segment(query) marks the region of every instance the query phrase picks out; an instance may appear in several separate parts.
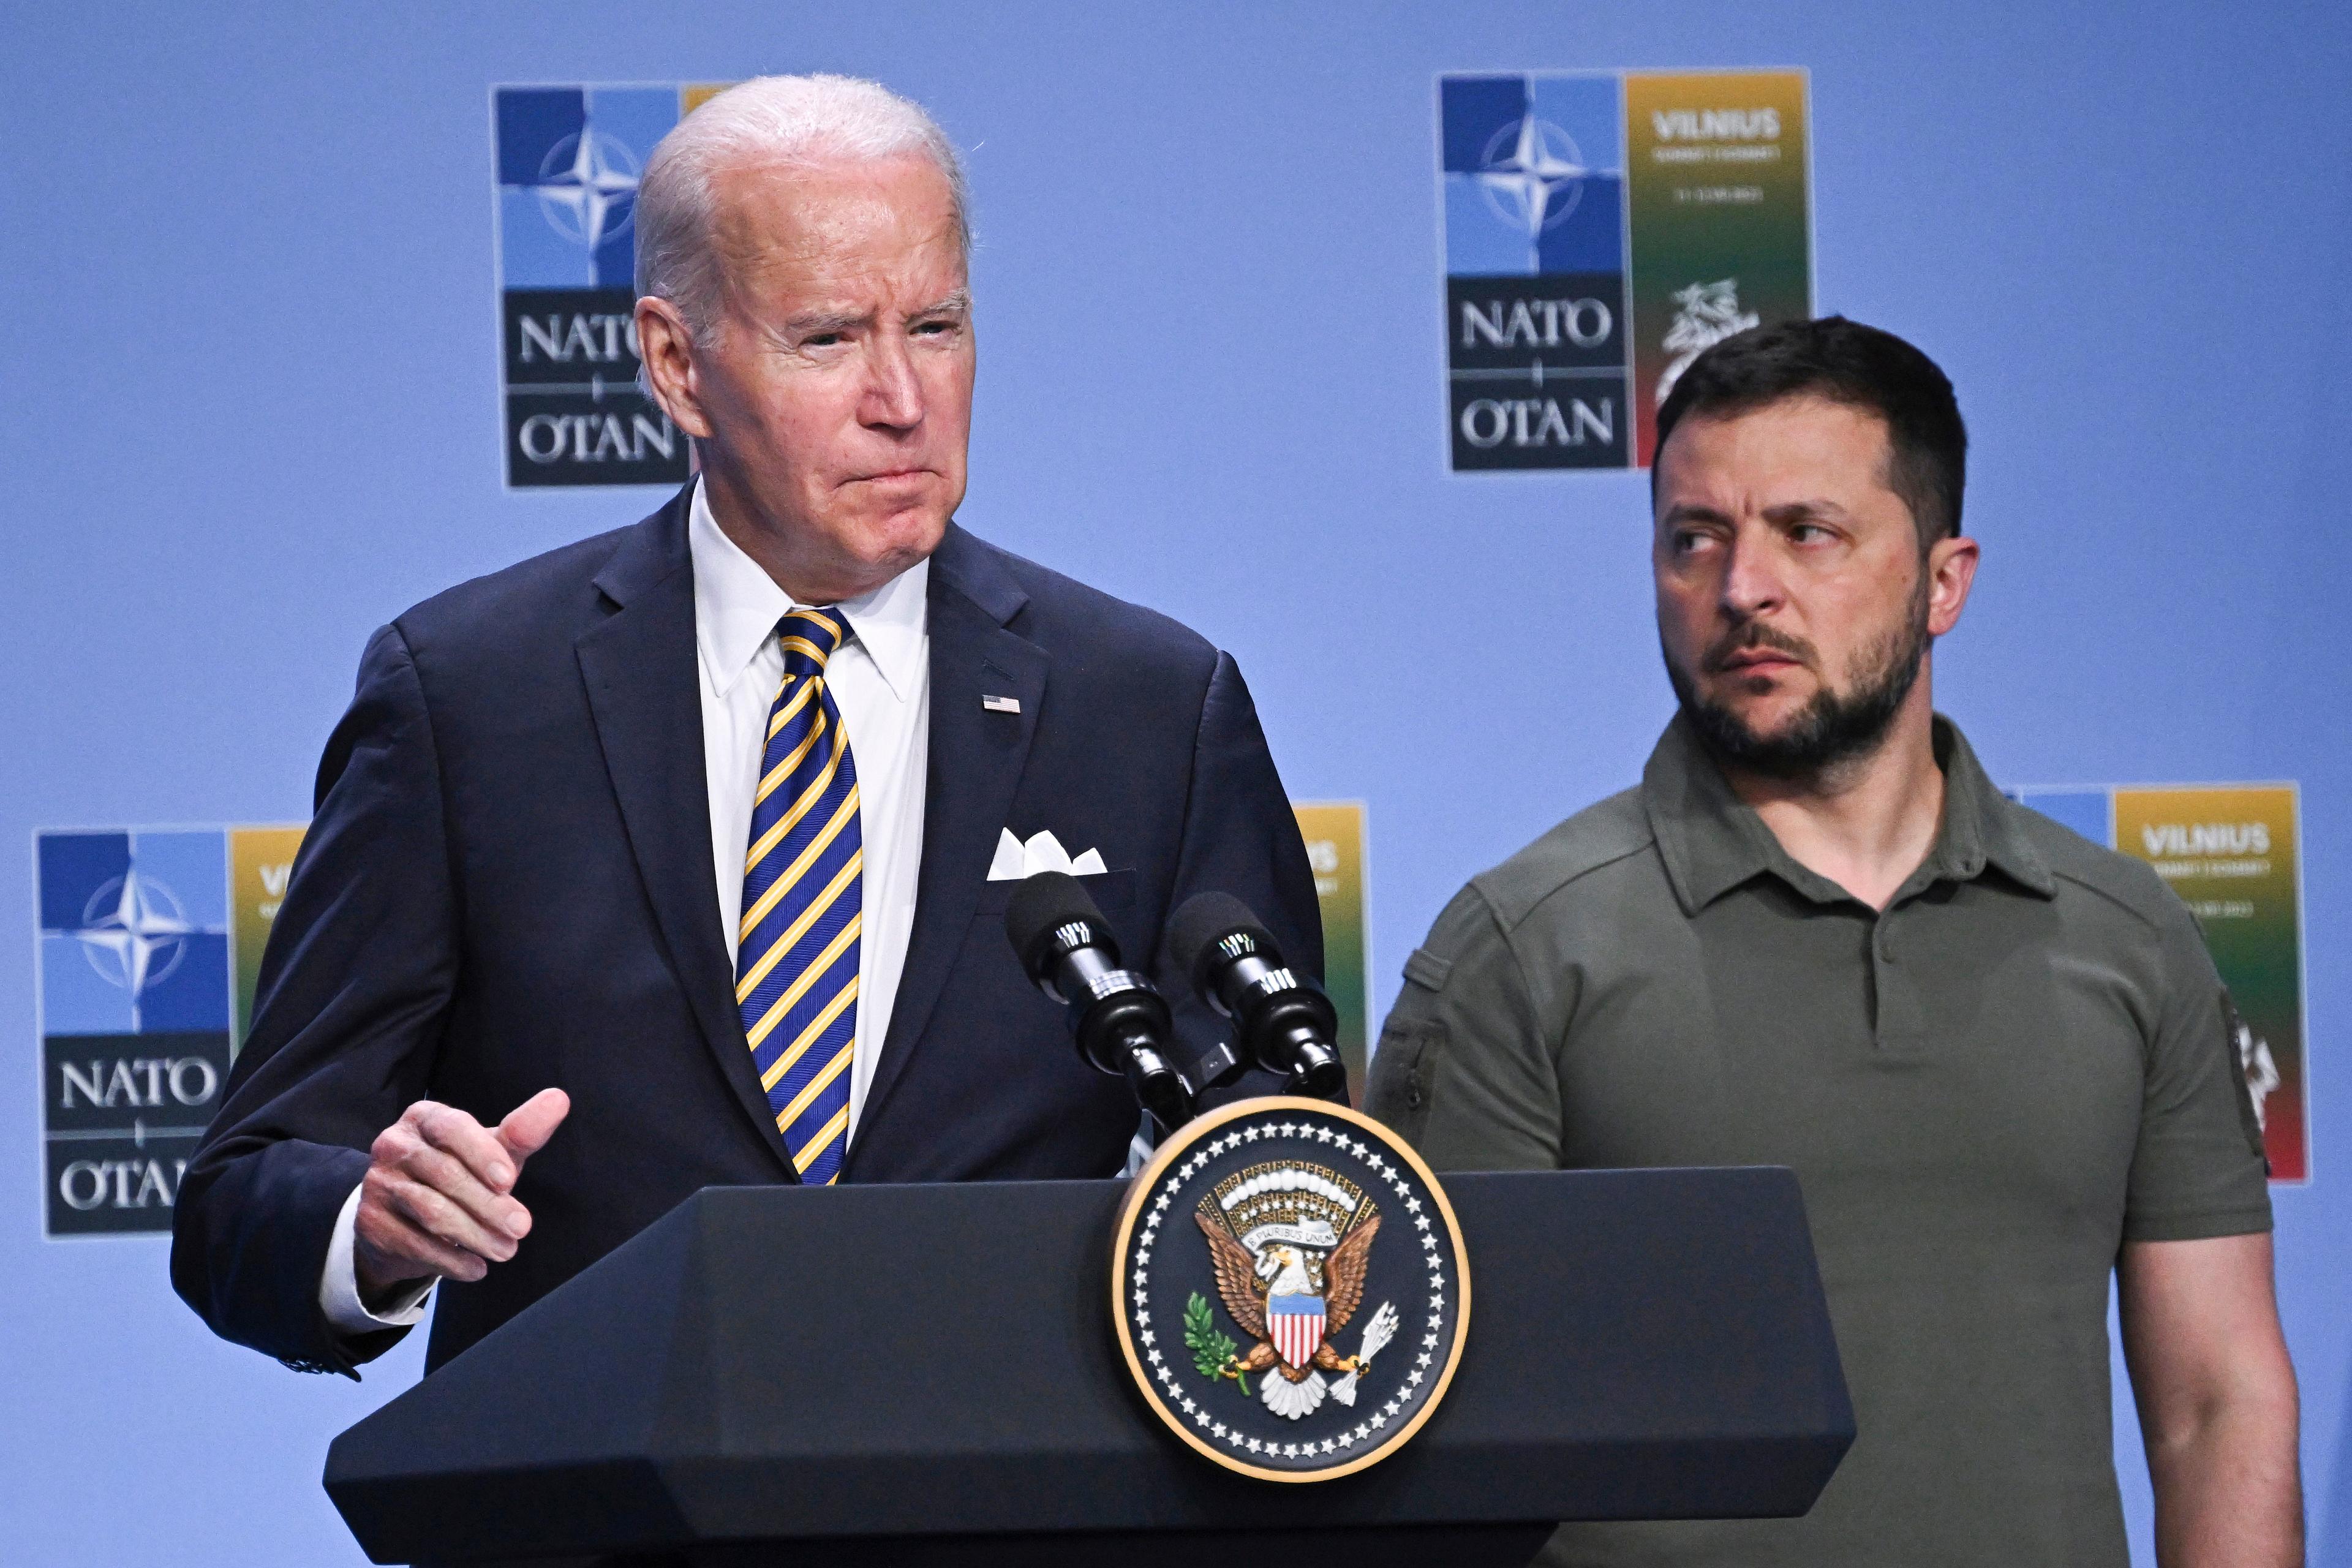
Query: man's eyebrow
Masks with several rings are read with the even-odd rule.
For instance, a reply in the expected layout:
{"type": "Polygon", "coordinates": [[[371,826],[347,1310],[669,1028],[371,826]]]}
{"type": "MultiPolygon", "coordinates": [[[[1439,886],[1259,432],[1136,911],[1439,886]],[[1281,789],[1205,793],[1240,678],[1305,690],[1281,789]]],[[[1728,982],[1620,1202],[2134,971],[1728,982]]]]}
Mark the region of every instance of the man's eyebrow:
{"type": "Polygon", "coordinates": [[[840,332],[871,324],[873,319],[870,312],[824,311],[809,311],[793,315],[784,321],[784,331],[792,337],[800,338],[840,332]]]}
{"type": "MultiPolygon", "coordinates": [[[[784,321],[784,332],[796,339],[867,329],[873,326],[877,318],[873,311],[837,311],[814,310],[794,314],[784,321]]],[[[961,315],[970,312],[969,291],[961,289],[909,314],[912,320],[951,314],[961,315]]]]}
{"type": "Polygon", "coordinates": [[[1668,510],[1661,520],[1662,526],[1671,526],[1686,522],[1725,523],[1730,521],[1725,513],[1699,503],[1692,502],[1678,502],[1668,510]]]}
{"type": "Polygon", "coordinates": [[[1826,499],[1810,499],[1779,504],[1764,509],[1763,515],[1765,520],[1777,525],[1792,525],[1818,520],[1843,521],[1848,515],[1843,508],[1826,499]]]}

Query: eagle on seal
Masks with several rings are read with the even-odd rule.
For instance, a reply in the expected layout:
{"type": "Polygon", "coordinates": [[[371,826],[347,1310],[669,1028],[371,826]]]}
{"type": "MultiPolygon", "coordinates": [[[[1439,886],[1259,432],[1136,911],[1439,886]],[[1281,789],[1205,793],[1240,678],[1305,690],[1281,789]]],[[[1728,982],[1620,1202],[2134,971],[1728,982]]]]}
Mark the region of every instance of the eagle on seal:
{"type": "Polygon", "coordinates": [[[1360,1370],[1361,1358],[1339,1354],[1330,1338],[1347,1325],[1361,1303],[1370,1247],[1381,1223],[1377,1212],[1367,1215],[1326,1257],[1286,1242],[1270,1242],[1255,1254],[1206,1215],[1196,1211],[1194,1218],[1208,1242],[1219,1293],[1231,1318],[1255,1342],[1247,1352],[1230,1357],[1218,1376],[1233,1378],[1270,1371],[1279,1375],[1264,1378],[1263,1400],[1275,1413],[1295,1419],[1319,1406],[1327,1385],[1317,1371],[1351,1374],[1360,1370]],[[1269,1326],[1269,1309],[1280,1313],[1286,1299],[1320,1303],[1322,1321],[1311,1346],[1292,1342],[1287,1354],[1277,1343],[1286,1337],[1269,1326]]]}

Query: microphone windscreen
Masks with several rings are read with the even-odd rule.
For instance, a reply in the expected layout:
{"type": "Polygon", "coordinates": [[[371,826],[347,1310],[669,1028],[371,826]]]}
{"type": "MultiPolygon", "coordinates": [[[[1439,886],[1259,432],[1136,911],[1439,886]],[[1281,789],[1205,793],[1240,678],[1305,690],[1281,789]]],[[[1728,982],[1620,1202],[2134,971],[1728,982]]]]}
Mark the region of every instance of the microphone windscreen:
{"type": "Polygon", "coordinates": [[[1024,971],[1029,971],[1038,942],[1060,925],[1082,920],[1108,937],[1108,927],[1098,909],[1076,876],[1049,870],[1027,877],[1013,892],[1007,904],[1004,920],[1007,937],[1024,971]]]}
{"type": "Polygon", "coordinates": [[[1181,906],[1171,919],[1166,938],[1170,952],[1197,987],[1206,984],[1206,970],[1215,963],[1218,944],[1230,935],[1241,934],[1252,940],[1270,964],[1281,963],[1275,942],[1249,907],[1229,894],[1213,891],[1198,894],[1181,906]]]}

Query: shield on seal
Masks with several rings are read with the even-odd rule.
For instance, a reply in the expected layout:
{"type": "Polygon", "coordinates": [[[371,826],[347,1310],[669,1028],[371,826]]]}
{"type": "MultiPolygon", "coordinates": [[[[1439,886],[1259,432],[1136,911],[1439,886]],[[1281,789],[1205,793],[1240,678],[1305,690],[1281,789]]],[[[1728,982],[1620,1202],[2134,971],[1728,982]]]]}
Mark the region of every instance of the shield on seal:
{"type": "Polygon", "coordinates": [[[1273,1296],[1268,1302],[1267,1326],[1276,1352],[1289,1367],[1303,1369],[1309,1365],[1323,1339],[1326,1315],[1323,1297],[1294,1294],[1273,1296]]]}

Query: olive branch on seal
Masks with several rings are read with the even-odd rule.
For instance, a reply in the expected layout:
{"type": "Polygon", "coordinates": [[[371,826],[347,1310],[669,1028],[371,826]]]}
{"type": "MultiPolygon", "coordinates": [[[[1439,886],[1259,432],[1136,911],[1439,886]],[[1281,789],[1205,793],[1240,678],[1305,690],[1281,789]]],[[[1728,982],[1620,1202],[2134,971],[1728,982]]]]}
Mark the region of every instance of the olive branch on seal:
{"type": "Polygon", "coordinates": [[[1234,1376],[1240,1384],[1240,1391],[1245,1397],[1249,1393],[1245,1374],[1227,1371],[1237,1347],[1235,1342],[1215,1328],[1211,1307],[1203,1296],[1196,1292],[1191,1295],[1184,1315],[1184,1340],[1201,1374],[1213,1378],[1234,1376]]]}

